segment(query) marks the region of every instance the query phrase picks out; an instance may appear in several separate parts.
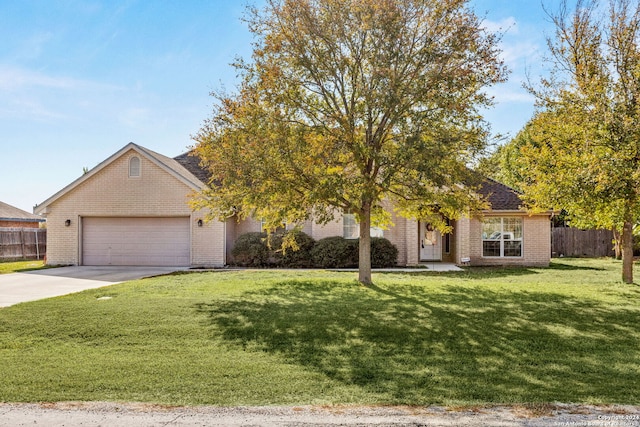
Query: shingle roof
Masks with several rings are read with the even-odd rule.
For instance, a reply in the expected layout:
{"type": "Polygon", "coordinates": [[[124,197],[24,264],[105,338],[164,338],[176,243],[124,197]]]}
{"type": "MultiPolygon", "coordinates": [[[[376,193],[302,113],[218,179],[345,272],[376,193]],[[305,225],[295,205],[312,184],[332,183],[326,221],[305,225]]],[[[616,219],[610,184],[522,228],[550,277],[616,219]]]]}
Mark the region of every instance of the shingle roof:
{"type": "MultiPolygon", "coordinates": [[[[492,210],[501,211],[517,211],[522,210],[522,203],[518,191],[490,178],[477,176],[481,183],[479,193],[489,201],[492,210]]],[[[211,178],[210,172],[201,166],[200,159],[192,151],[179,155],[173,159],[180,164],[204,183],[209,183],[211,178]]]]}
{"type": "Polygon", "coordinates": [[[45,219],[37,215],[32,214],[10,205],[0,201],[0,220],[11,221],[36,222],[44,222],[45,219]]]}
{"type": "Polygon", "coordinates": [[[480,188],[479,193],[485,197],[485,199],[489,201],[492,210],[500,211],[511,210],[522,210],[522,201],[518,191],[494,180],[486,177],[482,182],[480,188]]]}
{"type": "Polygon", "coordinates": [[[209,183],[211,176],[208,170],[202,167],[200,163],[200,159],[193,151],[189,151],[191,152],[184,153],[174,158],[174,160],[180,164],[191,173],[204,183],[209,183]]]}

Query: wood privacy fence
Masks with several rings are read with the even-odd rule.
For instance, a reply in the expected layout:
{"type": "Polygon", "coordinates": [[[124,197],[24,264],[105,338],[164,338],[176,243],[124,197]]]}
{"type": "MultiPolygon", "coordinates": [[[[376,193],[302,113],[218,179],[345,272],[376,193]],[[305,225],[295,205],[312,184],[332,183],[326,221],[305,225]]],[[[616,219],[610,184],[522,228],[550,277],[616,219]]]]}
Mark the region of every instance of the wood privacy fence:
{"type": "Polygon", "coordinates": [[[44,259],[46,252],[46,229],[28,228],[0,228],[0,260],[25,259],[44,259]]]}
{"type": "Polygon", "coordinates": [[[568,257],[605,257],[614,255],[613,234],[610,230],[584,230],[568,227],[559,227],[552,230],[552,256],[557,257],[563,256],[568,257]]]}

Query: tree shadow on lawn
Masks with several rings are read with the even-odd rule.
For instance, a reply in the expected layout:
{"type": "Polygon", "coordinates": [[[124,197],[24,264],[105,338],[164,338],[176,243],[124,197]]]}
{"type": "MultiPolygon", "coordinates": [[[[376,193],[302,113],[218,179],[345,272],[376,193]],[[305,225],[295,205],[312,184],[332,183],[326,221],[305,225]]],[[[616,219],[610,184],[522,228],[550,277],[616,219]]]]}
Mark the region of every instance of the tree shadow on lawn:
{"type": "MultiPolygon", "coordinates": [[[[602,267],[598,267],[591,265],[579,265],[568,263],[562,262],[560,258],[554,258],[551,262],[548,268],[552,270],[572,270],[581,271],[579,270],[586,271],[606,271],[606,268],[602,267]]],[[[583,260],[588,261],[591,259],[585,258],[574,258],[574,260],[583,260]]]]}
{"type": "Polygon", "coordinates": [[[556,401],[564,402],[639,403],[638,385],[640,358],[637,351],[640,340],[637,329],[640,318],[640,311],[628,308],[612,307],[596,301],[552,294],[524,292],[502,292],[455,286],[438,293],[421,286],[401,285],[365,288],[328,281],[284,281],[267,289],[243,294],[239,299],[227,299],[197,305],[197,309],[206,316],[216,336],[221,336],[232,345],[279,355],[287,360],[342,383],[361,387],[382,403],[437,404],[492,402],[496,403],[556,401]]]}
{"type": "MultiPolygon", "coordinates": [[[[442,271],[428,270],[417,268],[413,271],[404,271],[402,275],[449,277],[457,278],[466,277],[477,279],[496,278],[518,276],[536,275],[545,270],[555,270],[560,272],[581,271],[607,271],[607,268],[589,265],[577,265],[569,263],[563,263],[556,260],[553,260],[548,267],[533,268],[517,266],[478,266],[466,267],[461,271],[442,271]]],[[[375,272],[375,274],[397,274],[396,272],[380,270],[375,272]]]]}

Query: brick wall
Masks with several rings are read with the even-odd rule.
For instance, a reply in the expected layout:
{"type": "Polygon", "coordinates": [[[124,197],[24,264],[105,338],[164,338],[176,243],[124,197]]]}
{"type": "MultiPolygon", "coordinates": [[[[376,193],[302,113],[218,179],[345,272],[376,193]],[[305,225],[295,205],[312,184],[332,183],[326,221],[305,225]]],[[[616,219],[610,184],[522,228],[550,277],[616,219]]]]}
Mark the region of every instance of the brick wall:
{"type": "Polygon", "coordinates": [[[523,215],[518,216],[523,218],[523,244],[522,257],[505,258],[493,257],[482,257],[482,222],[478,219],[474,218],[469,221],[469,231],[468,238],[469,246],[468,255],[471,259],[471,265],[514,265],[537,266],[548,266],[550,261],[551,253],[551,229],[548,215],[535,215],[533,216],[523,215]]]}
{"type": "Polygon", "coordinates": [[[391,243],[395,245],[398,250],[398,265],[407,265],[407,243],[408,241],[406,231],[407,221],[404,217],[400,216],[395,212],[392,212],[392,221],[395,225],[384,231],[384,237],[388,239],[391,243]]]}
{"type": "Polygon", "coordinates": [[[311,235],[316,241],[325,238],[329,237],[338,236],[342,237],[344,232],[343,227],[344,227],[342,215],[338,213],[336,215],[336,220],[324,225],[317,224],[313,224],[312,229],[312,233],[311,235]]]}
{"type": "MultiPolygon", "coordinates": [[[[551,248],[551,236],[549,219],[548,215],[529,216],[525,214],[517,215],[523,219],[523,257],[515,258],[482,258],[481,221],[476,218],[463,217],[451,223],[454,227],[450,242],[452,252],[448,255],[444,253],[444,236],[442,245],[443,251],[443,262],[453,262],[462,265],[462,258],[471,258],[471,265],[514,265],[547,266],[550,260],[551,248]]],[[[398,249],[398,265],[416,265],[420,263],[419,240],[419,222],[415,220],[402,218],[389,208],[394,226],[384,232],[384,237],[390,240],[398,249]]],[[[321,225],[309,222],[305,224],[304,231],[317,241],[323,238],[343,235],[343,223],[341,214],[336,214],[336,220],[325,225],[321,225]]],[[[251,219],[235,224],[234,239],[241,234],[251,231],[260,231],[260,222],[251,219]]]]}
{"type": "Polygon", "coordinates": [[[187,202],[194,190],[134,150],[129,150],[60,198],[47,208],[48,246],[47,262],[52,265],[63,264],[80,264],[81,219],[88,216],[115,217],[189,217],[192,225],[191,234],[191,257],[193,265],[221,265],[225,264],[224,247],[224,224],[217,221],[206,223],[201,227],[197,227],[197,220],[204,217],[203,212],[193,213],[187,202]],[[141,158],[141,173],[139,177],[129,177],[128,170],[129,160],[133,155],[141,158]],[[67,227],[64,222],[71,219],[71,225],[67,227]]]}

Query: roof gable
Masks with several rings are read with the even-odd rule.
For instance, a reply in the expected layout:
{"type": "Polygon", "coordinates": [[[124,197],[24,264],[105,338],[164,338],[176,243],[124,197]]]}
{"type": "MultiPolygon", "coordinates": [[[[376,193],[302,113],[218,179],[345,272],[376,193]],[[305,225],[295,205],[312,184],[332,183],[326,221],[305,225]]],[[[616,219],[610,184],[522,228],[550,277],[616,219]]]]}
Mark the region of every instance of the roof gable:
{"type": "Polygon", "coordinates": [[[133,143],[129,143],[111,156],[58,192],[34,208],[34,212],[38,214],[44,213],[48,205],[53,203],[60,198],[90,179],[122,156],[132,150],[148,160],[189,187],[197,191],[202,189],[205,185],[204,183],[188,170],[175,160],[155,152],[133,143]]]}
{"type": "Polygon", "coordinates": [[[479,192],[490,204],[490,209],[496,211],[519,211],[523,210],[522,205],[522,201],[520,197],[520,193],[516,190],[490,178],[484,178],[479,188],[479,192]]]}

